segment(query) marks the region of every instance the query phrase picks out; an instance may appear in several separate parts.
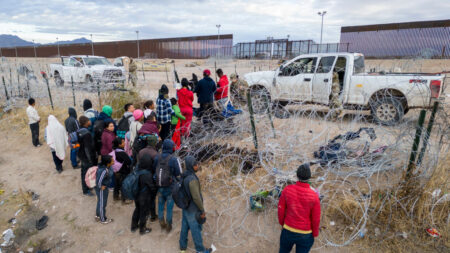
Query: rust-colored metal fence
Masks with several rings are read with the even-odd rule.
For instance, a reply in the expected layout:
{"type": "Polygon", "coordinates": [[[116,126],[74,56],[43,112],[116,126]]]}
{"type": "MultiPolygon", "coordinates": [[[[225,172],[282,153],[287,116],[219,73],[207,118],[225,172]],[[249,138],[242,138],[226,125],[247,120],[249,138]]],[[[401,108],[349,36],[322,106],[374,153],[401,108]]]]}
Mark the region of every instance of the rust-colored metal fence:
{"type": "MultiPolygon", "coordinates": [[[[215,35],[158,39],[118,41],[93,43],[95,55],[100,55],[109,58],[113,58],[121,56],[138,57],[137,42],[139,43],[139,57],[144,58],[163,58],[186,59],[196,59],[207,58],[215,56],[228,57],[232,56],[233,34],[225,34],[219,36],[215,35]]],[[[22,47],[0,48],[0,56],[11,57],[55,57],[59,55],[92,55],[91,43],[85,43],[83,44],[71,44],[47,45],[22,47]]]]}

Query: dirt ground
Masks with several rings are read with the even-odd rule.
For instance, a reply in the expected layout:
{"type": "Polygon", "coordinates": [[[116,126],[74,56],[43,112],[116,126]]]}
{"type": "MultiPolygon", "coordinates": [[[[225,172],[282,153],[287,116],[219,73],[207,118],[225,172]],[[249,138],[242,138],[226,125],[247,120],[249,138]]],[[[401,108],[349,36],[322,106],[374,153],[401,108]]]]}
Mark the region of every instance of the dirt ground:
{"type": "MultiPolygon", "coordinates": [[[[174,227],[171,233],[162,232],[158,223],[148,224],[153,230],[150,234],[142,236],[129,230],[134,205],[123,205],[112,200],[112,191],[109,195],[107,215],[115,220],[112,224],[104,225],[98,224],[94,220],[96,197],[86,197],[81,194],[80,169],[72,170],[67,151],[63,166],[65,171],[60,175],[55,170],[50,151],[43,140],[42,129],[46,126],[41,123],[41,141],[44,145],[38,148],[32,147],[30,134],[24,119],[22,123],[5,132],[0,138],[0,189],[5,191],[0,197],[0,202],[4,200],[4,207],[0,206],[0,233],[12,225],[6,222],[14,216],[15,212],[25,206],[29,206],[28,210],[17,215],[18,227],[44,214],[49,215],[48,227],[38,232],[28,226],[28,232],[18,239],[20,249],[25,252],[32,247],[34,253],[39,249],[52,248],[51,252],[97,252],[101,253],[132,252],[179,252],[178,244],[181,218],[181,209],[174,208],[174,227]],[[40,195],[38,201],[19,199],[20,194],[27,191],[34,191],[40,195]]],[[[204,246],[214,244],[220,252],[277,252],[279,243],[279,230],[274,212],[266,215],[250,214],[246,223],[255,225],[254,230],[263,229],[264,236],[248,236],[235,243],[231,237],[218,241],[220,228],[216,226],[220,217],[215,203],[209,196],[205,196],[205,203],[208,221],[204,228],[204,246]],[[268,224],[273,224],[271,228],[259,227],[260,219],[268,219],[268,224]]],[[[299,116],[288,119],[274,119],[274,125],[280,135],[317,142],[323,142],[338,133],[363,126],[371,126],[370,120],[364,123],[357,123],[353,119],[361,116],[354,112],[348,111],[340,125],[321,119],[328,109],[323,107],[299,108],[294,106],[287,109],[299,116]],[[304,124],[301,131],[289,126],[294,124],[304,124]],[[315,135],[314,140],[303,136],[315,135]]],[[[368,60],[366,66],[379,70],[391,70],[414,71],[420,68],[424,72],[438,72],[450,69],[450,60],[425,60],[418,62],[411,60],[394,61],[388,60],[368,60]]],[[[174,75],[170,72],[138,72],[139,83],[138,88],[143,98],[156,98],[157,90],[162,83],[173,83],[174,75]]],[[[275,61],[243,61],[221,60],[217,66],[223,68],[225,73],[237,72],[242,75],[247,72],[273,69],[277,66],[275,61]]],[[[180,77],[190,77],[194,71],[199,77],[204,68],[214,69],[214,60],[177,60],[174,65],[180,77]],[[184,65],[196,61],[200,66],[188,67],[184,65]]],[[[257,117],[258,137],[262,139],[262,143],[270,143],[271,130],[265,117],[257,117]]],[[[253,145],[250,133],[247,128],[226,142],[249,147],[253,145]]],[[[268,145],[262,148],[271,148],[285,154],[287,159],[301,153],[293,147],[283,147],[283,139],[275,146],[268,145]]],[[[365,250],[352,247],[324,247],[316,243],[316,252],[355,252],[365,250]]],[[[33,65],[35,69],[45,69],[48,63],[57,61],[57,59],[18,59],[33,65]]],[[[64,116],[65,108],[71,105],[72,97],[68,88],[64,96],[57,99],[58,108],[64,116]]],[[[413,130],[418,111],[414,110],[406,115],[407,125],[413,130]]],[[[77,111],[81,112],[81,102],[86,96],[94,98],[96,94],[76,93],[77,111]]],[[[216,187],[207,183],[207,173],[203,172],[202,181],[210,187],[216,187]]],[[[394,132],[387,128],[381,132],[393,134],[388,138],[394,138],[394,132]]],[[[189,251],[194,252],[192,240],[189,235],[189,251]]],[[[405,158],[410,147],[409,142],[405,147],[405,158]]],[[[40,99],[38,103],[46,104],[47,99],[40,99]]],[[[172,96],[175,90],[169,85],[172,96]]],[[[17,252],[5,249],[1,252],[17,252]]],[[[304,142],[305,147],[313,143],[304,142]]],[[[8,124],[3,119],[0,124],[8,124]]],[[[300,160],[310,158],[300,156],[300,160]]],[[[62,123],[65,116],[59,118],[62,123]]]]}

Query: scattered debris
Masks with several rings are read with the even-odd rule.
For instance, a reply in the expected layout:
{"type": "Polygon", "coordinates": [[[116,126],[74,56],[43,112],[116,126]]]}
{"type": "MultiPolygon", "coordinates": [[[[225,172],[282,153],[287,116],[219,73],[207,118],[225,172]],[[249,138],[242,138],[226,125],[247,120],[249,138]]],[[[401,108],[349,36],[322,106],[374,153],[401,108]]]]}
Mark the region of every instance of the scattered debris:
{"type": "Polygon", "coordinates": [[[5,202],[3,199],[0,203],[0,206],[4,204],[5,202]]]}
{"type": "Polygon", "coordinates": [[[217,249],[212,243],[211,246],[212,252],[215,252],[217,249]]]}
{"type": "Polygon", "coordinates": [[[379,228],[377,228],[379,227],[375,228],[375,236],[377,236],[378,237],[381,233],[379,228]]]}
{"type": "Polygon", "coordinates": [[[335,222],[334,221],[330,221],[330,226],[334,226],[335,224],[335,222]]]}
{"type": "Polygon", "coordinates": [[[10,224],[15,225],[17,222],[16,218],[10,218],[12,219],[8,220],[8,223],[12,223],[10,224]]]}
{"type": "Polygon", "coordinates": [[[34,250],[34,248],[28,248],[27,251],[28,252],[32,253],[34,250]]]}
{"type": "Polygon", "coordinates": [[[438,231],[437,229],[433,228],[430,228],[426,229],[426,232],[431,236],[437,238],[441,237],[441,235],[438,231]]]}
{"type": "Polygon", "coordinates": [[[5,192],[5,190],[1,189],[0,190],[0,195],[3,195],[5,192]]]}
{"type": "Polygon", "coordinates": [[[441,193],[441,189],[437,188],[439,189],[435,189],[432,193],[432,196],[434,199],[439,197],[441,193]]]}
{"type": "Polygon", "coordinates": [[[15,216],[17,216],[21,213],[22,209],[18,209],[20,210],[16,211],[15,216]]]}
{"type": "Polygon", "coordinates": [[[15,236],[12,229],[6,229],[2,234],[3,239],[4,241],[0,246],[4,247],[8,247],[12,245],[13,244],[13,240],[15,237],[15,236]]]}
{"type": "Polygon", "coordinates": [[[37,221],[36,222],[36,228],[37,230],[41,230],[45,228],[46,226],[47,228],[47,224],[49,217],[45,215],[43,216],[37,221]]]}

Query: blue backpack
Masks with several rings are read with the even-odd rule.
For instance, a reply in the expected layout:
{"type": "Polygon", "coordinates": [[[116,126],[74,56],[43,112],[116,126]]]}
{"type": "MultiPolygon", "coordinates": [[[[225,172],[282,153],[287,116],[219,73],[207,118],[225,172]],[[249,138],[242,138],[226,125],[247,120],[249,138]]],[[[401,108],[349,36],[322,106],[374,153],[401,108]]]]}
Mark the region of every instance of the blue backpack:
{"type": "Polygon", "coordinates": [[[142,175],[150,173],[148,170],[136,170],[136,169],[128,175],[123,182],[121,190],[123,195],[126,199],[132,200],[136,199],[139,192],[139,177],[142,175]]]}

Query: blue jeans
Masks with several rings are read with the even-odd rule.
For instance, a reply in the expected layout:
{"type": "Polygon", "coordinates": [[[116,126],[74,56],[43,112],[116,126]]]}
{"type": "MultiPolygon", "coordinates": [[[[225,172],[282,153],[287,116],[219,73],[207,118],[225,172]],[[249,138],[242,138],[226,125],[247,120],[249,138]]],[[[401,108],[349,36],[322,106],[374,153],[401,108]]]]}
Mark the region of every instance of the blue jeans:
{"type": "Polygon", "coordinates": [[[172,192],[170,187],[160,187],[158,190],[158,216],[160,221],[164,221],[164,211],[166,201],[167,203],[167,212],[166,221],[168,224],[172,224],[173,209],[174,203],[173,199],[172,198],[172,192]]]}
{"type": "Polygon", "coordinates": [[[308,253],[313,245],[314,243],[314,238],[311,233],[309,234],[305,234],[295,233],[285,229],[283,229],[281,233],[280,240],[280,248],[279,253],[289,253],[292,249],[295,243],[296,247],[296,253],[308,253]]]}
{"type": "Polygon", "coordinates": [[[180,236],[179,244],[180,246],[180,250],[185,250],[187,249],[188,239],[188,234],[189,230],[191,230],[191,234],[193,239],[196,251],[197,252],[207,252],[204,247],[203,244],[201,230],[202,232],[202,225],[197,222],[196,217],[195,219],[196,213],[194,212],[190,212],[186,210],[182,210],[182,222],[180,236]]]}
{"type": "Polygon", "coordinates": [[[70,154],[70,158],[72,166],[73,167],[77,167],[78,165],[77,159],[77,155],[79,148],[71,148],[70,154]]]}

